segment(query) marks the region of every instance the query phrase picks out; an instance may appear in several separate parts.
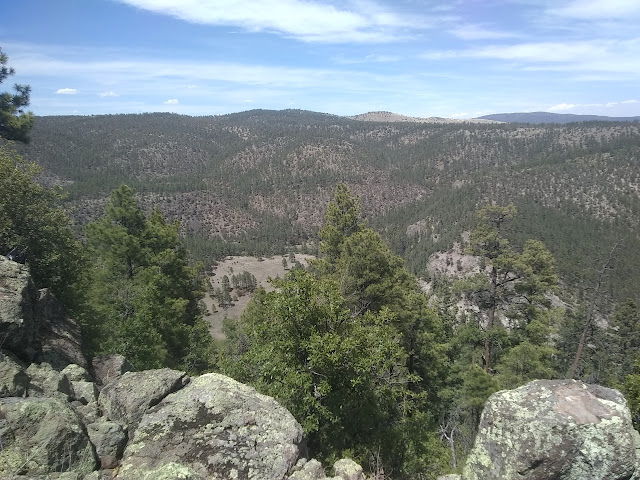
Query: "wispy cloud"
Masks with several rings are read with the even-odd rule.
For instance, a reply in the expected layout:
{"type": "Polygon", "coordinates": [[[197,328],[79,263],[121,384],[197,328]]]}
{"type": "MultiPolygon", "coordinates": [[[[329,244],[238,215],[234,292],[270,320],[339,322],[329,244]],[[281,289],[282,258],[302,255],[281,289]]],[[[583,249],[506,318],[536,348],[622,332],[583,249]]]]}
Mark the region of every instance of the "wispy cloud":
{"type": "Polygon", "coordinates": [[[565,112],[570,110],[581,109],[592,109],[596,108],[600,109],[605,108],[612,108],[620,106],[628,105],[632,105],[639,104],[640,100],[634,99],[619,101],[615,102],[599,103],[579,104],[575,104],[563,103],[552,106],[548,108],[548,111],[553,112],[563,111],[565,112]]]}
{"type": "Polygon", "coordinates": [[[314,0],[237,0],[223,3],[218,0],[193,0],[189,1],[177,0],[119,0],[120,2],[142,9],[174,17],[188,22],[200,24],[235,26],[250,32],[272,32],[308,42],[339,43],[350,42],[387,42],[407,37],[407,29],[414,30],[422,29],[433,23],[434,19],[430,21],[423,15],[407,15],[395,12],[386,7],[369,0],[362,0],[346,2],[346,6],[338,6],[314,0]]]}
{"type": "Polygon", "coordinates": [[[548,10],[549,14],[583,20],[595,20],[600,21],[606,19],[627,19],[640,16],[640,2],[637,0],[575,0],[562,7],[555,7],[548,10]]]}
{"type": "Polygon", "coordinates": [[[500,30],[488,28],[481,25],[467,24],[465,25],[461,25],[450,30],[449,33],[464,40],[491,40],[513,38],[518,36],[517,34],[500,30]]]}
{"type": "Polygon", "coordinates": [[[63,88],[59,89],[55,92],[56,94],[73,95],[77,93],[77,90],[73,88],[63,88]]]}
{"type": "Polygon", "coordinates": [[[117,97],[120,95],[112,91],[105,91],[107,92],[102,92],[98,95],[101,97],[117,97]]]}
{"type": "Polygon", "coordinates": [[[491,45],[474,49],[439,51],[426,52],[422,57],[429,60],[441,60],[465,58],[485,59],[510,62],[511,68],[518,67],[523,70],[540,71],[547,70],[581,72],[607,72],[615,74],[629,74],[634,77],[640,77],[640,58],[637,54],[640,49],[640,37],[627,40],[606,40],[598,39],[586,41],[546,42],[538,42],[520,43],[505,45],[491,45]]]}
{"type": "Polygon", "coordinates": [[[176,105],[180,103],[178,99],[169,99],[165,101],[164,100],[163,104],[168,105],[176,105]]]}
{"type": "Polygon", "coordinates": [[[388,63],[400,61],[402,57],[398,55],[375,54],[371,54],[363,57],[351,57],[339,56],[334,58],[334,62],[338,64],[347,65],[363,64],[372,63],[388,63]]]}

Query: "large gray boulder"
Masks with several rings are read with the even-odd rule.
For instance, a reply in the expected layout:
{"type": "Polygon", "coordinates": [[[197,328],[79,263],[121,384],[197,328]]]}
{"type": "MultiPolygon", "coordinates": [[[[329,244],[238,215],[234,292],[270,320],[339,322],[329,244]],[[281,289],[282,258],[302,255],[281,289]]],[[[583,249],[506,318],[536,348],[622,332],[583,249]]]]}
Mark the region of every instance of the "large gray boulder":
{"type": "Polygon", "coordinates": [[[96,468],[95,452],[76,414],[66,402],[51,398],[13,398],[0,399],[0,437],[2,441],[0,452],[0,478],[10,478],[14,475],[38,476],[58,472],[74,471],[81,476],[90,472],[96,468]]]}
{"type": "Polygon", "coordinates": [[[104,415],[110,420],[124,423],[129,425],[129,432],[132,433],[145,412],[151,407],[155,406],[168,395],[184,387],[189,381],[189,377],[183,372],[165,368],[166,369],[150,370],[138,372],[127,372],[104,387],[98,396],[98,404],[104,415]]]}
{"type": "Polygon", "coordinates": [[[18,263],[9,260],[0,254],[0,339],[2,339],[2,348],[10,350],[24,360],[31,360],[35,354],[34,343],[40,327],[35,310],[35,306],[39,297],[39,293],[31,278],[27,267],[18,263]]]}
{"type": "Polygon", "coordinates": [[[60,303],[49,289],[41,289],[38,293],[38,298],[34,308],[39,327],[39,331],[35,343],[37,350],[36,361],[48,363],[57,370],[62,370],[70,364],[75,364],[85,369],[89,368],[88,363],[82,351],[82,342],[80,326],[69,317],[60,303]]]}
{"type": "Polygon", "coordinates": [[[38,290],[33,282],[26,266],[9,260],[0,254],[0,337],[3,349],[9,350],[23,360],[49,364],[59,372],[72,362],[88,369],[87,362],[82,352],[80,328],[73,320],[69,318],[61,305],[49,289],[38,290]]]}
{"type": "Polygon", "coordinates": [[[463,480],[509,480],[513,479],[534,480],[630,480],[636,472],[636,435],[624,397],[618,391],[595,385],[589,385],[576,381],[557,381],[539,380],[513,390],[498,392],[489,398],[483,411],[476,442],[469,456],[462,476],[463,480]]]}
{"type": "Polygon", "coordinates": [[[93,376],[98,386],[104,386],[117,379],[125,373],[130,372],[135,370],[129,361],[124,356],[117,354],[111,354],[95,357],[92,361],[92,366],[93,376]]]}
{"type": "Polygon", "coordinates": [[[252,388],[219,374],[206,374],[195,379],[181,390],[168,396],[157,405],[146,412],[125,451],[118,477],[124,480],[191,479],[221,479],[234,478],[250,480],[284,480],[305,451],[302,429],[290,413],[272,398],[259,394],[252,388]]]}

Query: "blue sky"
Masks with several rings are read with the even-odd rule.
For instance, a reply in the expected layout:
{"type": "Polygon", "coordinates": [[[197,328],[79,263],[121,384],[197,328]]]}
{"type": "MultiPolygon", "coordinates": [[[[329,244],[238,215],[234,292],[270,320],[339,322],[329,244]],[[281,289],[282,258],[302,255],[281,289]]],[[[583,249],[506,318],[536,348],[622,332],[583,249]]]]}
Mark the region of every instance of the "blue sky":
{"type": "Polygon", "coordinates": [[[297,108],[343,115],[383,110],[421,117],[433,116],[465,118],[500,112],[542,111],[619,116],[640,116],[640,0],[230,0],[7,0],[0,8],[0,45],[17,74],[2,86],[4,91],[14,82],[32,85],[31,108],[36,115],[127,113],[166,111],[194,115],[224,114],[256,108],[273,109],[297,108]]]}

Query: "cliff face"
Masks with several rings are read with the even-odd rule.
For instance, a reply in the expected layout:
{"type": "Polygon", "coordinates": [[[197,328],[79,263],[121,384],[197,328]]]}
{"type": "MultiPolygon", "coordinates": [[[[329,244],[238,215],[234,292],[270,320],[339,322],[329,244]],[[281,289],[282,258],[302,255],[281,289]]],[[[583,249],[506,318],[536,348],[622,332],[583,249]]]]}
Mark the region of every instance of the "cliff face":
{"type": "MultiPolygon", "coordinates": [[[[0,478],[64,479],[199,479],[314,480],[326,478],[320,462],[306,459],[306,445],[302,429],[291,414],[272,398],[259,394],[252,388],[216,373],[191,378],[183,372],[167,369],[134,372],[124,358],[116,355],[95,359],[90,366],[82,354],[78,328],[64,313],[50,292],[36,290],[25,267],[0,257],[0,338],[4,339],[0,356],[0,478]]],[[[336,479],[362,479],[362,469],[351,460],[342,460],[334,466],[336,479]]]]}

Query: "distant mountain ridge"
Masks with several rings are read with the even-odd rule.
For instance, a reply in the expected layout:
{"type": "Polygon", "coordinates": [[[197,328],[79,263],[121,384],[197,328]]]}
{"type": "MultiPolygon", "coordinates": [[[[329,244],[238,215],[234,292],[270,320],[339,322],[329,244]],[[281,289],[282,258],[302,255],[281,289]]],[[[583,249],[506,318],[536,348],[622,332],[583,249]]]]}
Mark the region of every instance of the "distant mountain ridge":
{"type": "Polygon", "coordinates": [[[533,124],[548,123],[556,123],[560,124],[590,121],[623,122],[631,122],[640,121],[640,116],[630,117],[614,117],[593,115],[560,114],[548,112],[522,112],[518,113],[503,113],[486,115],[476,118],[483,120],[490,120],[508,123],[529,123],[533,124]]]}
{"type": "Polygon", "coordinates": [[[374,111],[347,117],[346,118],[359,121],[382,122],[403,122],[426,123],[435,123],[439,124],[452,123],[502,123],[494,120],[480,119],[458,119],[438,117],[417,117],[407,116],[387,111],[374,111]]]}
{"type": "Polygon", "coordinates": [[[640,300],[640,154],[640,122],[601,122],[527,125],[456,122],[365,121],[301,110],[254,110],[221,116],[195,117],[165,113],[93,116],[52,116],[35,118],[31,144],[20,147],[26,158],[43,166],[42,181],[65,186],[68,196],[66,205],[78,227],[101,216],[110,191],[125,183],[136,190],[142,206],[149,211],[157,207],[170,220],[178,220],[190,250],[202,258],[222,258],[227,255],[267,255],[285,252],[292,245],[311,245],[337,183],[344,182],[361,198],[363,215],[406,260],[411,271],[425,277],[431,253],[448,251],[476,222],[475,210],[486,203],[515,204],[518,209],[509,240],[520,246],[529,238],[542,239],[556,257],[563,282],[577,293],[593,284],[593,264],[608,255],[612,245],[621,239],[619,271],[612,278],[611,297],[619,300],[628,297],[640,300]]]}

